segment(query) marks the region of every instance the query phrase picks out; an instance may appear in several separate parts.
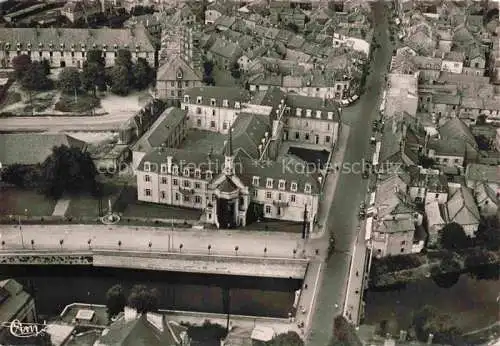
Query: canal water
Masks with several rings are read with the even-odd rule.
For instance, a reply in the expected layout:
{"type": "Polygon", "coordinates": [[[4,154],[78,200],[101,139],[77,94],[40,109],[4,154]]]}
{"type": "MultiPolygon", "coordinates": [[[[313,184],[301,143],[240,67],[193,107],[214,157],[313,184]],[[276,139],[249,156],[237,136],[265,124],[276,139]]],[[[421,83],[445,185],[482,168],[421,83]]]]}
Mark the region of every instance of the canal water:
{"type": "Polygon", "coordinates": [[[497,299],[500,294],[500,281],[491,279],[487,280],[478,280],[466,274],[462,274],[454,285],[448,288],[442,288],[431,278],[412,283],[396,288],[376,291],[372,289],[367,292],[366,297],[365,317],[364,324],[379,325],[383,320],[387,321],[394,331],[399,334],[399,330],[404,330],[409,328],[412,322],[412,315],[425,305],[433,306],[443,313],[451,315],[462,331],[466,332],[485,327],[499,320],[499,303],[497,299]]]}
{"type": "Polygon", "coordinates": [[[293,305],[296,290],[302,285],[300,280],[214,275],[209,275],[122,269],[56,266],[3,266],[0,273],[0,279],[14,278],[23,284],[26,290],[34,293],[38,312],[47,318],[60,314],[65,306],[74,302],[97,304],[106,304],[106,291],[115,284],[120,284],[127,293],[133,285],[139,284],[158,289],[160,296],[160,308],[165,309],[219,313],[223,313],[223,288],[229,288],[230,296],[230,313],[243,315],[277,317],[287,317],[293,305]]]}

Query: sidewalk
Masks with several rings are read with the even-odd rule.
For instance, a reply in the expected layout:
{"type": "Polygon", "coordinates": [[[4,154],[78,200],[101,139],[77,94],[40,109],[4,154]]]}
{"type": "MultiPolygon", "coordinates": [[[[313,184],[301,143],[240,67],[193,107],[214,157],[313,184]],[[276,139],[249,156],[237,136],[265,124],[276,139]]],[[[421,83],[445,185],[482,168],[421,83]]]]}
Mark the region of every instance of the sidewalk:
{"type": "MultiPolygon", "coordinates": [[[[317,218],[318,222],[316,230],[310,234],[310,239],[317,239],[322,238],[325,234],[327,229],[326,224],[334,196],[340,172],[333,170],[328,173],[324,186],[324,190],[322,191],[318,214],[317,218]]],[[[336,149],[331,160],[331,166],[340,165],[342,164],[347,146],[350,129],[348,125],[343,124],[340,133],[336,149]]]]}

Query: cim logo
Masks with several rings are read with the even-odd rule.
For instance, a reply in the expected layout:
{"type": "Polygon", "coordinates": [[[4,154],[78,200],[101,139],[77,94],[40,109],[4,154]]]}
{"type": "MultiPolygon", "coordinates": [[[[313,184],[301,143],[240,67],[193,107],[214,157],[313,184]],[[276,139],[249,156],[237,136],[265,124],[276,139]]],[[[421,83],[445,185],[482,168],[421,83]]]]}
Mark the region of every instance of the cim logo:
{"type": "Polygon", "coordinates": [[[47,328],[46,324],[40,325],[42,324],[30,323],[22,323],[18,320],[13,320],[9,325],[9,329],[11,334],[16,337],[21,338],[27,338],[39,336],[45,332],[47,328]]]}

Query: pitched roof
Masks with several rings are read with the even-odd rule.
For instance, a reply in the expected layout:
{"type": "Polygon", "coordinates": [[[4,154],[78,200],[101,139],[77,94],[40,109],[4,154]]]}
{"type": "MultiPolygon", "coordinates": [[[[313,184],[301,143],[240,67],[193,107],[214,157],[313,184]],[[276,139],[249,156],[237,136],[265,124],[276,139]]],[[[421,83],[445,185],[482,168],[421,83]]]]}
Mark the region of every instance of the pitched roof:
{"type": "Polygon", "coordinates": [[[259,145],[261,145],[261,141],[264,137],[266,132],[270,132],[269,116],[252,114],[240,113],[237,118],[232,127],[232,146],[235,153],[241,151],[251,158],[255,159],[259,159],[260,155],[259,150],[259,145]]]}
{"type": "Polygon", "coordinates": [[[159,67],[157,74],[157,81],[174,81],[178,80],[178,72],[182,73],[182,81],[202,81],[202,76],[201,72],[193,68],[188,64],[179,56],[175,55],[167,60],[163,65],[159,67]]]}
{"type": "Polygon", "coordinates": [[[171,107],[163,112],[143,136],[134,144],[133,149],[138,151],[147,152],[153,149],[162,146],[172,131],[175,131],[176,126],[186,118],[187,111],[179,108],[171,107]]]}
{"type": "Polygon", "coordinates": [[[52,148],[64,145],[68,147],[74,147],[84,151],[86,143],[68,135],[60,133],[14,133],[12,134],[0,134],[0,163],[4,165],[19,164],[23,164],[30,165],[42,163],[52,154],[52,148]]]}
{"type": "Polygon", "coordinates": [[[447,139],[459,139],[465,141],[475,147],[477,146],[475,139],[467,125],[461,120],[457,118],[452,118],[442,125],[438,130],[441,137],[447,139]]]}
{"type": "Polygon", "coordinates": [[[235,60],[241,56],[243,52],[239,45],[228,41],[223,39],[217,38],[209,50],[213,54],[218,55],[223,57],[223,58],[235,60]]]}
{"type": "Polygon", "coordinates": [[[0,46],[4,46],[8,42],[13,50],[19,42],[22,46],[30,43],[32,47],[39,47],[40,43],[47,50],[52,43],[58,49],[62,43],[67,51],[73,45],[75,45],[75,49],[79,49],[83,43],[88,50],[95,45],[99,47],[106,45],[108,50],[113,50],[115,44],[122,48],[127,45],[131,48],[135,48],[135,44],[140,44],[141,50],[154,52],[155,50],[148,33],[142,24],[137,24],[134,28],[126,29],[84,29],[62,28],[0,28],[0,46]]]}
{"type": "Polygon", "coordinates": [[[481,164],[468,164],[466,168],[465,176],[467,180],[484,182],[500,184],[500,166],[492,166],[481,164]]]}
{"type": "Polygon", "coordinates": [[[227,100],[230,108],[234,108],[235,102],[240,102],[240,104],[244,103],[250,99],[250,95],[248,91],[244,89],[229,87],[205,86],[201,87],[197,87],[191,88],[186,90],[184,95],[190,96],[190,103],[195,104],[197,101],[197,97],[202,97],[202,105],[211,105],[211,99],[215,99],[216,107],[223,107],[223,101],[227,100]]]}
{"type": "Polygon", "coordinates": [[[19,311],[31,298],[29,294],[23,290],[23,286],[14,279],[7,279],[0,282],[0,321],[5,322],[11,321],[15,317],[16,317],[19,311]]]}
{"type": "Polygon", "coordinates": [[[463,186],[456,191],[446,204],[447,208],[449,222],[455,222],[461,225],[479,224],[480,218],[480,214],[471,192],[468,188],[463,186]]]}

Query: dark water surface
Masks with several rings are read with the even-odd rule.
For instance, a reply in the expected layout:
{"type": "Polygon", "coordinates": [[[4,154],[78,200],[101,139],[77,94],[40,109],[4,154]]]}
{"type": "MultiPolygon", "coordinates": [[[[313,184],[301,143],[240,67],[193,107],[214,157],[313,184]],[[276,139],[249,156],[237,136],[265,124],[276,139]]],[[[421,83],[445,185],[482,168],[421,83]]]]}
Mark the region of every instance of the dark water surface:
{"type": "Polygon", "coordinates": [[[1,266],[0,271],[0,279],[12,277],[22,283],[29,292],[34,292],[38,313],[42,315],[53,316],[60,314],[65,306],[74,302],[101,304],[106,304],[106,291],[115,284],[120,284],[127,292],[134,284],[142,284],[152,288],[157,288],[160,293],[160,309],[166,309],[223,313],[222,287],[230,287],[231,307],[231,314],[277,317],[287,317],[293,305],[295,290],[299,288],[301,284],[300,280],[197,274],[120,269],[58,266],[1,266]]]}

